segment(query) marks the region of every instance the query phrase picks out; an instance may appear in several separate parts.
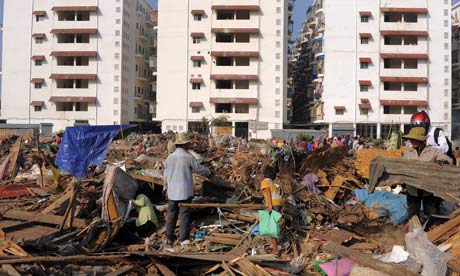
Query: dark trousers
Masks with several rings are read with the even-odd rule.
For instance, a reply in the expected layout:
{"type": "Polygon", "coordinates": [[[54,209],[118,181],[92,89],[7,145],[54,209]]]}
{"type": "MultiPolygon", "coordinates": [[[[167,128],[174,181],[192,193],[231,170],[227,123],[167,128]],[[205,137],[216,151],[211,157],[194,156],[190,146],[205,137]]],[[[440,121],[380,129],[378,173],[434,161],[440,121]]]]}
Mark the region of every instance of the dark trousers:
{"type": "Polygon", "coordinates": [[[179,207],[179,203],[191,203],[192,198],[188,198],[190,199],[179,201],[168,200],[168,210],[166,224],[166,236],[168,240],[175,240],[175,229],[178,217],[179,219],[179,241],[184,241],[189,239],[191,230],[190,220],[191,214],[191,207],[182,207],[184,206],[179,207]]]}
{"type": "Polygon", "coordinates": [[[136,227],[138,232],[139,236],[144,237],[148,235],[154,231],[156,227],[154,223],[153,222],[149,220],[144,224],[140,226],[136,227]]]}
{"type": "Polygon", "coordinates": [[[423,191],[418,189],[418,196],[413,196],[407,193],[407,199],[409,219],[415,215],[419,217],[421,204],[423,200],[424,213],[427,215],[435,215],[439,214],[440,206],[442,199],[431,194],[427,196],[422,195],[423,191]]]}

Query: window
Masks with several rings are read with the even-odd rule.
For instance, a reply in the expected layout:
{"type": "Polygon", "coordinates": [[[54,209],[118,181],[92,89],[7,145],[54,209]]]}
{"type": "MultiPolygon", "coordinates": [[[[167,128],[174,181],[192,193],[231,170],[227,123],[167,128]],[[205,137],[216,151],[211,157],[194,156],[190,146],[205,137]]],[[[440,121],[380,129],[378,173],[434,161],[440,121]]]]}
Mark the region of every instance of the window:
{"type": "Polygon", "coordinates": [[[215,107],[215,113],[232,113],[232,105],[230,104],[216,104],[215,107]]]}
{"type": "Polygon", "coordinates": [[[404,68],[407,69],[417,69],[418,67],[418,60],[416,59],[405,59],[404,62],[404,68]]]}
{"type": "Polygon", "coordinates": [[[62,89],[73,89],[74,80],[57,80],[56,83],[57,84],[57,88],[62,89]]]}
{"type": "Polygon", "coordinates": [[[78,79],[76,80],[75,81],[75,88],[80,89],[87,89],[89,86],[89,82],[88,80],[84,80],[78,79]]]}
{"type": "Polygon", "coordinates": [[[276,9],[276,13],[280,14],[281,12],[281,7],[277,7],[276,9]]]}
{"type": "Polygon", "coordinates": [[[408,114],[407,115],[416,113],[417,111],[417,106],[405,106],[404,109],[404,114],[408,114]]]}
{"type": "Polygon", "coordinates": [[[281,42],[280,41],[276,41],[276,47],[279,48],[281,47],[281,42]]]}
{"type": "Polygon", "coordinates": [[[369,44],[369,38],[365,37],[362,37],[361,40],[361,44],[369,44]]]}
{"type": "Polygon", "coordinates": [[[367,109],[361,109],[360,111],[360,115],[367,116],[368,116],[369,110],[367,109]]]}
{"type": "Polygon", "coordinates": [[[75,111],[88,111],[88,103],[78,102],[76,102],[75,105],[75,111]]]}
{"type": "Polygon", "coordinates": [[[281,30],[276,30],[276,36],[279,37],[281,36],[281,30]]]}
{"type": "Polygon", "coordinates": [[[75,120],[74,126],[75,125],[89,125],[89,121],[87,120],[75,120]]]}
{"type": "Polygon", "coordinates": [[[237,11],[235,12],[235,16],[237,20],[249,20],[250,18],[250,11],[244,10],[240,10],[242,11],[237,11]]]}
{"type": "Polygon", "coordinates": [[[37,112],[41,112],[42,110],[42,106],[34,106],[34,111],[37,112]]]}
{"type": "Polygon", "coordinates": [[[235,113],[240,113],[240,114],[244,113],[245,114],[249,113],[249,105],[247,104],[239,104],[235,105],[235,113]]]}
{"type": "Polygon", "coordinates": [[[344,115],[344,109],[336,109],[335,111],[335,115],[344,115]]]}
{"type": "Polygon", "coordinates": [[[233,58],[231,57],[216,57],[216,66],[232,66],[233,64],[233,58]]]}
{"type": "Polygon", "coordinates": [[[276,95],[280,95],[281,91],[281,89],[279,88],[275,88],[275,93],[276,95]]]}
{"type": "Polygon", "coordinates": [[[235,81],[235,89],[249,89],[249,81],[247,80],[239,80],[235,81]]]}
{"type": "Polygon", "coordinates": [[[387,69],[401,69],[402,67],[402,60],[400,59],[384,59],[384,68],[387,69]]]}
{"type": "Polygon", "coordinates": [[[449,25],[449,21],[448,20],[444,20],[444,27],[448,27],[449,25]]]}
{"type": "Polygon", "coordinates": [[[80,34],[76,35],[76,43],[89,43],[90,41],[89,34],[80,34]]]}
{"type": "Polygon", "coordinates": [[[279,76],[276,76],[275,78],[275,82],[278,83],[280,83],[281,79],[279,76]]]}
{"type": "Polygon", "coordinates": [[[80,11],[76,13],[76,20],[79,21],[90,21],[90,12],[88,11],[80,11]]]}
{"type": "Polygon", "coordinates": [[[275,71],[280,71],[281,68],[280,65],[276,65],[275,67],[275,71]]]}
{"type": "Polygon", "coordinates": [[[249,43],[250,41],[250,34],[235,34],[235,39],[236,43],[249,43]]]}
{"type": "Polygon", "coordinates": [[[444,32],[444,39],[449,39],[449,33],[448,32],[444,32]]]}
{"type": "Polygon", "coordinates": [[[58,21],[75,21],[75,13],[73,12],[68,12],[62,11],[64,12],[58,12],[58,21]]]}
{"type": "Polygon", "coordinates": [[[444,66],[444,71],[445,73],[449,73],[449,66],[444,66]]]}
{"type": "Polygon", "coordinates": [[[35,66],[42,66],[43,61],[41,60],[35,60],[35,66]]]}
{"type": "Polygon", "coordinates": [[[276,19],[276,25],[279,26],[281,25],[281,19],[276,19]]]}
{"type": "Polygon", "coordinates": [[[121,24],[121,19],[116,19],[116,24],[121,24]]]}
{"type": "Polygon", "coordinates": [[[192,90],[200,90],[201,88],[201,83],[193,83],[192,86],[192,90]]]}
{"type": "Polygon", "coordinates": [[[400,13],[385,13],[384,18],[384,22],[390,22],[394,23],[398,22],[402,22],[402,14],[400,13]]]}
{"type": "Polygon", "coordinates": [[[368,92],[369,90],[369,86],[367,85],[360,85],[360,92],[368,92]]]}
{"type": "Polygon", "coordinates": [[[60,66],[73,66],[74,64],[74,57],[57,57],[57,65],[60,66]]]}
{"type": "Polygon", "coordinates": [[[201,60],[194,60],[193,63],[193,67],[201,67],[201,60]]]}
{"type": "Polygon", "coordinates": [[[200,113],[200,109],[202,108],[198,107],[192,107],[192,113],[200,113]]]}
{"type": "Polygon", "coordinates": [[[418,45],[418,37],[416,36],[404,36],[404,45],[418,45]]]}
{"type": "Polygon", "coordinates": [[[202,17],[202,15],[200,14],[195,14],[194,17],[194,21],[201,21],[202,17]]]}
{"type": "Polygon", "coordinates": [[[233,84],[231,80],[216,80],[216,89],[233,89],[233,85],[231,84],[233,84]]]}
{"type": "Polygon", "coordinates": [[[384,44],[387,45],[402,45],[402,36],[385,36],[384,39],[384,44]]]}
{"type": "Polygon", "coordinates": [[[279,107],[280,105],[281,107],[281,100],[277,99],[276,101],[275,99],[275,106],[279,107]]]}
{"type": "Polygon", "coordinates": [[[36,22],[42,21],[44,19],[44,15],[37,15],[35,16],[36,22]]]}
{"type": "Polygon", "coordinates": [[[404,13],[404,22],[411,23],[417,23],[418,19],[418,14],[416,13],[404,13]]]}
{"type": "Polygon", "coordinates": [[[384,90],[387,91],[401,91],[402,89],[402,83],[392,82],[384,82],[384,90]]]}
{"type": "Polygon", "coordinates": [[[276,53],[276,59],[280,59],[281,58],[281,54],[280,53],[276,53]]]}
{"type": "Polygon", "coordinates": [[[41,89],[42,87],[42,83],[34,83],[34,88],[37,89],[41,89]]]}
{"type": "Polygon", "coordinates": [[[35,43],[38,44],[42,44],[43,42],[43,38],[41,37],[36,37],[35,39],[35,43]]]}
{"type": "Polygon", "coordinates": [[[234,18],[234,11],[230,11],[220,10],[221,11],[217,11],[217,20],[233,20],[234,18]]]}
{"type": "Polygon", "coordinates": [[[384,106],[384,114],[393,114],[391,115],[401,114],[401,106],[384,106]]]}
{"type": "Polygon", "coordinates": [[[201,40],[201,38],[199,37],[193,37],[193,44],[200,44],[201,40]]]}
{"type": "Polygon", "coordinates": [[[234,39],[234,35],[233,34],[219,33],[217,34],[216,35],[216,42],[219,43],[233,43],[234,39]]]}
{"type": "Polygon", "coordinates": [[[115,30],[115,36],[120,36],[120,30],[115,30]]]}
{"type": "Polygon", "coordinates": [[[235,57],[235,66],[249,66],[250,64],[250,58],[248,57],[235,57]]]}
{"type": "Polygon", "coordinates": [[[369,21],[369,16],[361,16],[361,23],[368,23],[369,21]]]}
{"type": "Polygon", "coordinates": [[[416,83],[404,83],[404,91],[417,91],[418,89],[418,84],[416,83]]]}
{"type": "Polygon", "coordinates": [[[89,57],[76,57],[76,66],[89,66],[89,57]]]}
{"type": "Polygon", "coordinates": [[[363,69],[368,69],[369,67],[369,62],[360,62],[360,68],[363,69]]]}
{"type": "Polygon", "coordinates": [[[56,111],[73,111],[73,103],[56,103],[56,111]]]}

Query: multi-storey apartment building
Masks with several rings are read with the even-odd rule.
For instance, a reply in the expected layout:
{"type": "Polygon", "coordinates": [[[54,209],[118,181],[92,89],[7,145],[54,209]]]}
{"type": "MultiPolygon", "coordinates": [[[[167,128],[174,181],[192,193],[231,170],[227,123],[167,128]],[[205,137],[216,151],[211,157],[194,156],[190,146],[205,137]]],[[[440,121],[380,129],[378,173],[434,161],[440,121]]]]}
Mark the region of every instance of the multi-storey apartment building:
{"type": "Polygon", "coordinates": [[[433,1],[404,0],[359,1],[343,0],[315,0],[296,46],[300,56],[305,55],[307,60],[305,71],[307,84],[307,88],[295,88],[295,93],[305,93],[309,101],[311,121],[328,127],[330,134],[358,134],[374,138],[387,138],[389,132],[395,130],[407,131],[411,115],[418,110],[425,110],[429,113],[433,125],[442,127],[447,134],[451,135],[451,78],[450,55],[451,47],[450,0],[433,1]]]}
{"type": "Polygon", "coordinates": [[[22,0],[20,1],[5,1],[4,25],[2,107],[2,118],[9,123],[51,124],[54,131],[76,124],[117,124],[138,121],[151,121],[149,109],[154,97],[151,85],[151,71],[149,64],[153,27],[150,15],[152,9],[146,0],[125,1],[119,0],[46,0],[40,1],[22,0]]]}
{"type": "Polygon", "coordinates": [[[281,129],[286,118],[286,99],[287,55],[289,12],[292,7],[292,2],[285,0],[262,1],[258,0],[186,0],[182,1],[159,1],[158,62],[157,118],[162,122],[162,130],[184,131],[192,129],[204,119],[211,120],[225,114],[232,125],[234,135],[243,137],[264,138],[271,136],[270,129],[281,129]]]}

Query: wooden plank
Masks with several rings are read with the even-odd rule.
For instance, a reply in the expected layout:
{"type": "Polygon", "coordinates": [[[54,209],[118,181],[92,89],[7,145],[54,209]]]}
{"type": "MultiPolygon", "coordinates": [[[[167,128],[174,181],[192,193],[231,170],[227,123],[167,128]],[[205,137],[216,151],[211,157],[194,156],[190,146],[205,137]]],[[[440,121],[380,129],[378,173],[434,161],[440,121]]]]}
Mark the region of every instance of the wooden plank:
{"type": "Polygon", "coordinates": [[[12,147],[10,151],[11,156],[10,159],[9,169],[8,171],[12,181],[16,176],[15,174],[17,166],[17,162],[19,154],[20,148],[22,141],[22,136],[21,136],[19,137],[18,137],[15,143],[12,147]]]}
{"type": "Polygon", "coordinates": [[[427,233],[428,237],[433,243],[437,243],[444,235],[454,228],[460,226],[460,216],[458,216],[452,219],[451,219],[445,223],[436,227],[432,229],[427,233]]]}
{"type": "Polygon", "coordinates": [[[125,275],[133,271],[135,267],[136,266],[131,265],[127,265],[120,268],[115,271],[111,272],[105,275],[108,276],[120,276],[125,275]]]}
{"type": "MultiPolygon", "coordinates": [[[[53,215],[38,213],[21,211],[17,210],[9,210],[5,214],[1,215],[6,218],[22,220],[38,222],[59,225],[62,223],[64,217],[60,216],[53,215]]],[[[78,228],[85,228],[88,224],[87,220],[81,219],[74,219],[73,225],[78,228]]]]}
{"type": "Polygon", "coordinates": [[[85,255],[63,256],[56,257],[54,256],[50,256],[28,257],[14,258],[8,259],[4,259],[0,260],[0,265],[9,264],[32,263],[44,262],[53,263],[81,262],[93,261],[100,260],[106,260],[119,262],[130,255],[120,254],[118,255],[107,255],[93,256],[85,255]]]}
{"type": "Polygon", "coordinates": [[[417,274],[410,271],[403,265],[396,265],[388,263],[383,262],[372,258],[371,256],[357,252],[346,247],[340,245],[336,243],[330,241],[324,244],[323,248],[330,252],[335,253],[340,256],[347,258],[363,266],[368,267],[381,272],[385,273],[389,275],[411,276],[415,276],[419,274],[417,274]]]}
{"type": "Polygon", "coordinates": [[[8,276],[21,276],[13,266],[8,264],[3,264],[5,265],[1,265],[0,270],[1,271],[5,273],[7,273],[8,276]]]}
{"type": "Polygon", "coordinates": [[[237,240],[232,238],[224,238],[212,236],[206,236],[205,235],[204,240],[209,242],[222,244],[229,245],[235,245],[239,244],[239,241],[241,240],[237,240]]]}
{"type": "Polygon", "coordinates": [[[48,214],[50,213],[55,209],[59,207],[66,201],[70,199],[71,195],[71,191],[68,189],[65,193],[47,207],[40,212],[44,214],[48,214]]]}
{"type": "Polygon", "coordinates": [[[326,191],[324,195],[329,199],[332,200],[335,198],[337,193],[340,189],[345,181],[345,180],[346,179],[339,175],[337,175],[332,183],[330,188],[326,191]]]}
{"type": "Polygon", "coordinates": [[[152,260],[152,262],[155,266],[163,275],[164,276],[175,276],[176,274],[170,270],[167,266],[163,265],[159,260],[155,258],[151,258],[152,260]]]}
{"type": "Polygon", "coordinates": [[[265,205],[255,204],[235,204],[215,203],[179,203],[179,207],[180,206],[195,208],[218,208],[216,207],[223,208],[237,208],[256,209],[265,209],[265,205]]]}

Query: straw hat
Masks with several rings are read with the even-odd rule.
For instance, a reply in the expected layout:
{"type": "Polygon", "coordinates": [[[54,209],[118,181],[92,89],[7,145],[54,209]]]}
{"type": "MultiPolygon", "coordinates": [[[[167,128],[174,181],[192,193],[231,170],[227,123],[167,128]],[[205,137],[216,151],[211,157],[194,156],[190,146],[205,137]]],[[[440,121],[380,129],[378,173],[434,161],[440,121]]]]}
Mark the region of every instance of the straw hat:
{"type": "Polygon", "coordinates": [[[425,128],[421,127],[413,127],[407,135],[403,136],[403,138],[408,139],[416,140],[424,142],[426,139],[426,132],[425,128]]]}
{"type": "Polygon", "coordinates": [[[185,145],[183,144],[191,143],[191,139],[190,141],[188,134],[184,132],[180,133],[179,132],[176,136],[176,139],[175,144],[178,145],[185,145]]]}

